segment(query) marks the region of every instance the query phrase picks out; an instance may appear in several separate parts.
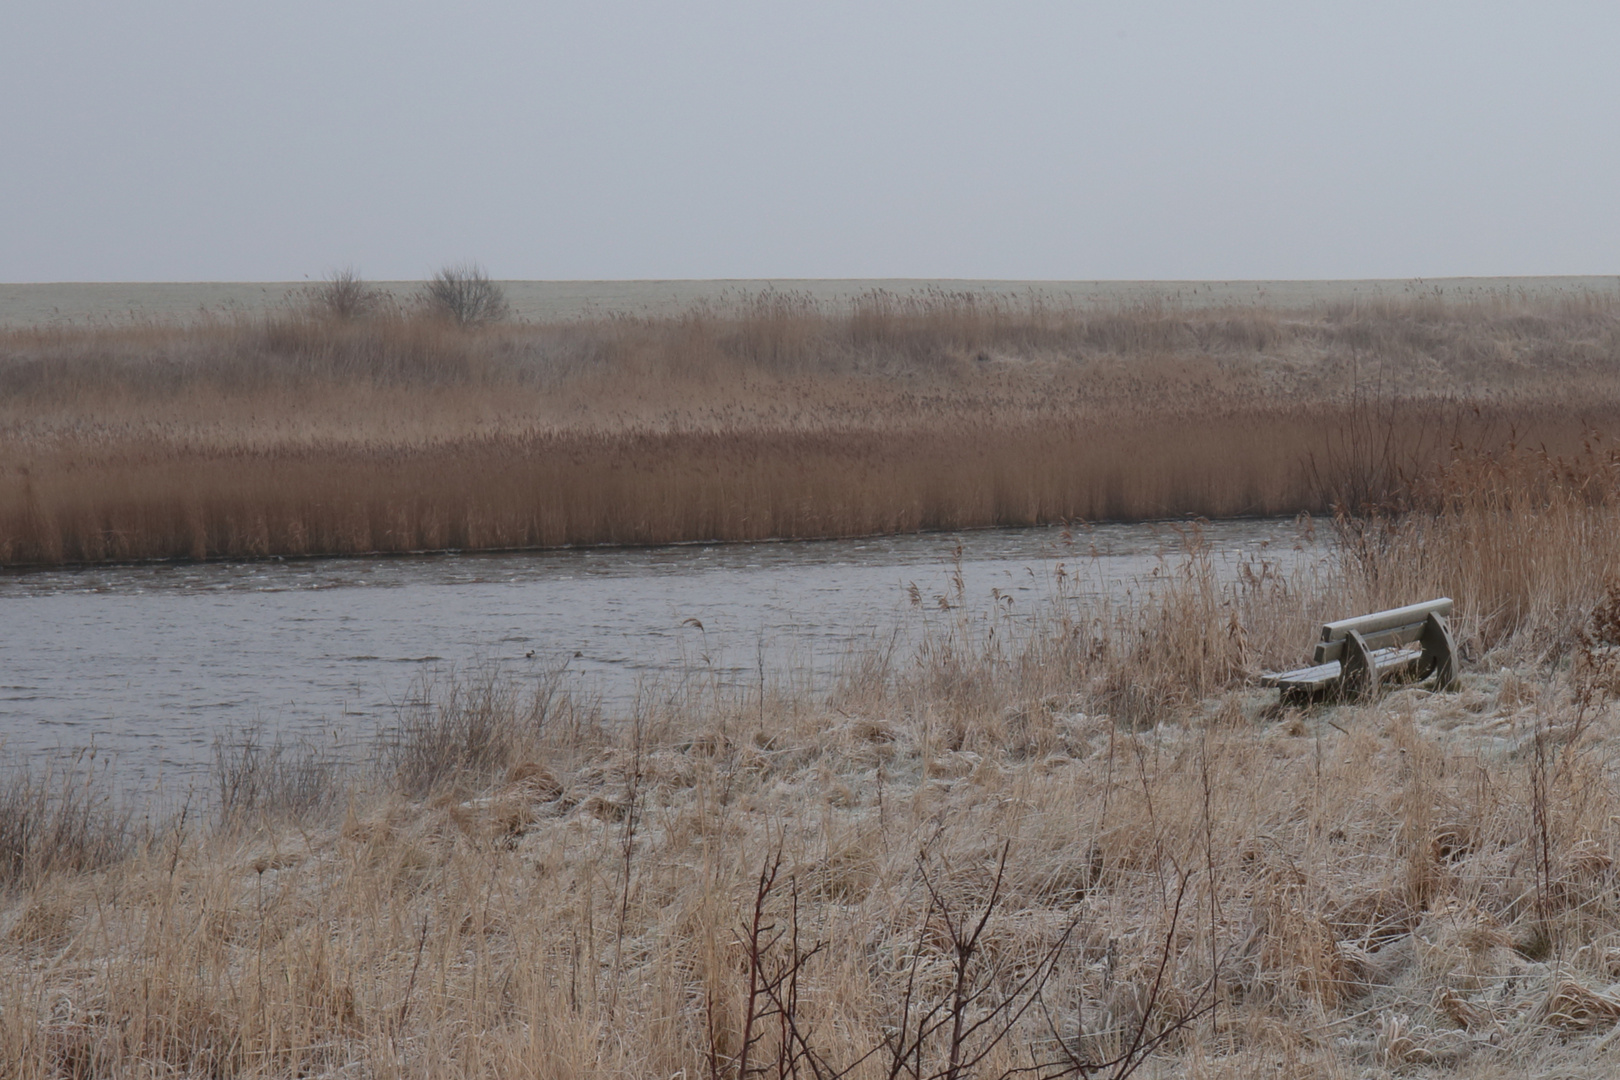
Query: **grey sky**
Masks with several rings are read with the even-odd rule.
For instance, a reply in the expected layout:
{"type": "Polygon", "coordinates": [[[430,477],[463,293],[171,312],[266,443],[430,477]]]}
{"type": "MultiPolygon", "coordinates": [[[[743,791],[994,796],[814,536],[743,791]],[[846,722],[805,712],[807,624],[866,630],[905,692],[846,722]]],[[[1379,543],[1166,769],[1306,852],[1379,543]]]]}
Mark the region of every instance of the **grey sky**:
{"type": "Polygon", "coordinates": [[[419,277],[445,261],[477,258],[501,278],[859,277],[1258,278],[1620,273],[1620,4],[1612,3],[717,3],[81,3],[14,0],[0,8],[0,280],[289,280],[352,263],[374,278],[419,277]]]}

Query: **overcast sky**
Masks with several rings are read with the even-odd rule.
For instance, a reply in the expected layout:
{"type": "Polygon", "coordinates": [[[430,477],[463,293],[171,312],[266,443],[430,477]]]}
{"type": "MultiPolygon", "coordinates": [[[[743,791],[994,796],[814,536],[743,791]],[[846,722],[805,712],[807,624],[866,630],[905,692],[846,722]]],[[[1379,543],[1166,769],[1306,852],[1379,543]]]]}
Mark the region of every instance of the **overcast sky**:
{"type": "Polygon", "coordinates": [[[372,278],[418,278],[445,262],[476,259],[501,278],[935,277],[1068,279],[1313,278],[1620,273],[1620,3],[1227,2],[1003,3],[341,3],[82,3],[12,0],[0,7],[0,280],[292,280],[351,263],[372,278]]]}

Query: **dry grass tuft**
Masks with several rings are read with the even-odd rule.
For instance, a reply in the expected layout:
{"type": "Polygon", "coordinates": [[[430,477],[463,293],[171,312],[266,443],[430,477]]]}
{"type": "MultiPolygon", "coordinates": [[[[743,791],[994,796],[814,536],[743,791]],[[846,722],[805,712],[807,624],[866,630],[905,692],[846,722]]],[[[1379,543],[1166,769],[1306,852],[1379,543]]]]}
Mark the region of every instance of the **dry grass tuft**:
{"type": "Polygon", "coordinates": [[[226,732],[215,739],[212,775],[220,829],[239,830],[253,824],[315,824],[326,821],[341,811],[348,796],[349,771],[336,751],[309,741],[288,745],[278,738],[267,744],[261,728],[226,732]]]}
{"type": "Polygon", "coordinates": [[[92,753],[79,753],[63,761],[54,761],[41,773],[26,765],[8,767],[0,779],[0,890],[31,884],[54,873],[89,871],[119,861],[136,848],[131,812],[119,806],[110,791],[105,766],[98,766],[92,753]]]}
{"type": "Polygon", "coordinates": [[[377,750],[378,769],[384,778],[407,796],[422,797],[484,788],[504,773],[509,785],[548,791],[556,785],[542,765],[524,759],[524,751],[544,741],[550,727],[575,729],[597,722],[594,713],[572,696],[561,693],[565,665],[557,665],[532,685],[520,686],[493,666],[459,674],[453,670],[427,677],[416,688],[403,710],[400,722],[382,733],[377,750]]]}

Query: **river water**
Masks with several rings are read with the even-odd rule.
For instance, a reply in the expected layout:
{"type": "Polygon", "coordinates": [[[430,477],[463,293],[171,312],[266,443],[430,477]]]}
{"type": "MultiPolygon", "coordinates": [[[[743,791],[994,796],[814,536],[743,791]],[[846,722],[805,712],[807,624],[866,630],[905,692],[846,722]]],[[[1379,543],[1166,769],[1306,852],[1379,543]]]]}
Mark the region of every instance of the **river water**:
{"type": "MultiPolygon", "coordinates": [[[[1151,524],[979,531],[830,541],[97,568],[0,573],[0,744],[12,762],[90,746],[113,759],[126,781],[183,776],[206,766],[219,734],[253,725],[286,738],[364,739],[392,718],[422,678],[454,666],[498,664],[516,677],[537,677],[565,662],[572,689],[599,697],[608,713],[626,709],[637,692],[696,670],[735,686],[756,685],[761,673],[814,690],[828,685],[840,661],[869,642],[914,639],[945,605],[1028,614],[1054,597],[1061,577],[1070,595],[1123,594],[1146,586],[1185,550],[1187,526],[1151,524]]],[[[1233,574],[1243,559],[1262,558],[1286,570],[1324,550],[1310,529],[1290,520],[1208,522],[1198,528],[1219,573],[1233,574]]]]}

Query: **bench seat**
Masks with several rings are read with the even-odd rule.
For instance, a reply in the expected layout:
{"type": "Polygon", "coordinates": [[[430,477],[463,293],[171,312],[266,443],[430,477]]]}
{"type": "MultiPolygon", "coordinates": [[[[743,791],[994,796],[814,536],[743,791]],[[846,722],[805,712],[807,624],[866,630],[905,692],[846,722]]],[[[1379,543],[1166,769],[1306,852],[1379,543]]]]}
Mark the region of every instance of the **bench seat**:
{"type": "MultiPolygon", "coordinates": [[[[1281,673],[1270,673],[1262,675],[1261,686],[1311,693],[1324,692],[1337,684],[1341,675],[1341,661],[1333,660],[1325,663],[1281,673]]],[[[1380,679],[1406,672],[1417,665],[1423,656],[1421,650],[1397,647],[1377,649],[1372,654],[1380,679]]]]}

